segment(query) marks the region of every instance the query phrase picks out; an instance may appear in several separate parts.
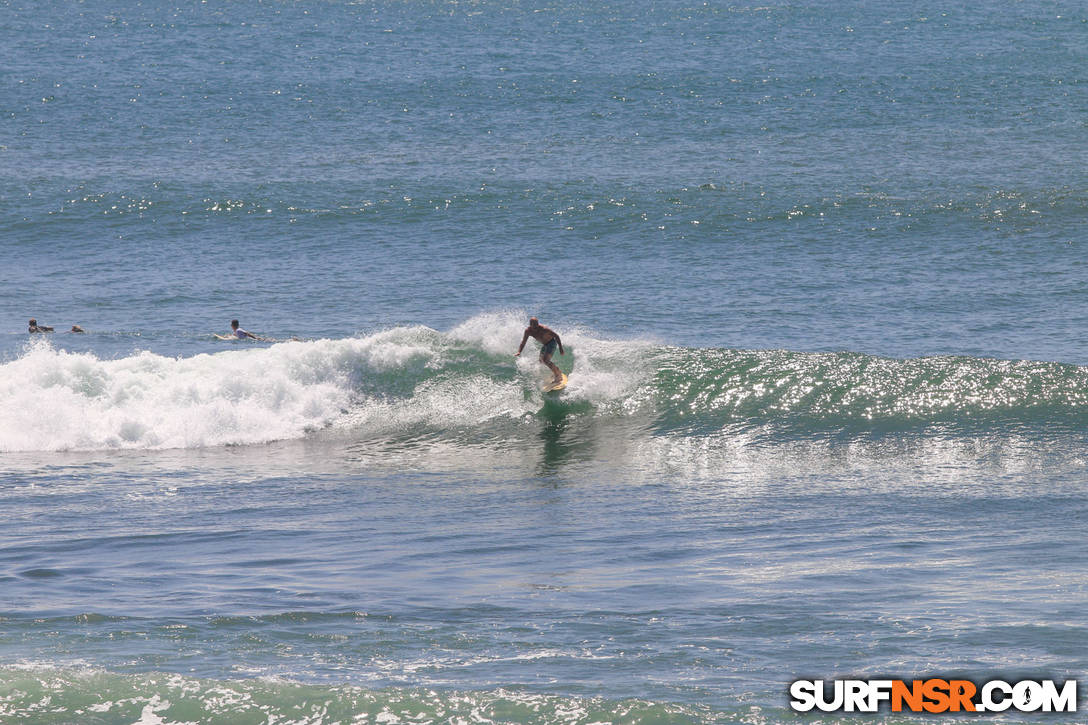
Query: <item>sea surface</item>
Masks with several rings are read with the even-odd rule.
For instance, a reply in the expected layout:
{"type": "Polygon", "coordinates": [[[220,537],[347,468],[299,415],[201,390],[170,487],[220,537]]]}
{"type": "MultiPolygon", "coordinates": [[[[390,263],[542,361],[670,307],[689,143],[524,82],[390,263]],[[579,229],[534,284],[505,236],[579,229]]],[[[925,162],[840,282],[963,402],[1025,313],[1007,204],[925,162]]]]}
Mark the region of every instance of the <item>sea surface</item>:
{"type": "MultiPolygon", "coordinates": [[[[787,689],[798,678],[961,676],[974,680],[1048,678],[1088,680],[1088,14],[1083,2],[803,2],[389,0],[0,2],[0,721],[5,725],[238,723],[940,723],[959,718],[793,714],[787,689]],[[569,387],[546,397],[535,341],[513,357],[530,314],[562,335],[569,387]],[[233,318],[265,340],[219,340],[233,318]],[[57,332],[28,336],[29,317],[57,332]]],[[[1079,713],[974,717],[971,722],[1086,722],[1079,713]]]]}

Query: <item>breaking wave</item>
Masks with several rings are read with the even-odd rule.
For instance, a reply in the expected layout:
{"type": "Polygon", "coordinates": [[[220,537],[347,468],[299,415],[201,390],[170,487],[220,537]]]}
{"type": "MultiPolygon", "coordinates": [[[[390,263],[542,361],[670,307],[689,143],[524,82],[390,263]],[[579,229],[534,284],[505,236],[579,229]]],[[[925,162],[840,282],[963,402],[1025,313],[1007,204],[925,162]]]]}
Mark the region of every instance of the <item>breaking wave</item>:
{"type": "Polygon", "coordinates": [[[444,333],[422,326],[399,327],[362,337],[288,342],[174,358],[143,352],[113,360],[57,349],[47,340],[34,340],[17,358],[0,365],[0,452],[188,448],[254,444],[301,438],[330,427],[369,436],[476,431],[509,430],[513,423],[557,415],[589,416],[604,426],[621,419],[652,435],[689,437],[743,429],[790,437],[885,434],[903,431],[1084,431],[1088,426],[1088,368],[1058,363],[958,357],[891,359],[855,353],[814,353],[772,350],[695,349],[664,346],[641,340],[606,340],[577,328],[563,335],[571,354],[555,359],[573,373],[568,388],[560,397],[545,397],[539,390],[546,374],[533,355],[511,357],[522,328],[519,315],[498,313],[477,316],[444,333]]]}

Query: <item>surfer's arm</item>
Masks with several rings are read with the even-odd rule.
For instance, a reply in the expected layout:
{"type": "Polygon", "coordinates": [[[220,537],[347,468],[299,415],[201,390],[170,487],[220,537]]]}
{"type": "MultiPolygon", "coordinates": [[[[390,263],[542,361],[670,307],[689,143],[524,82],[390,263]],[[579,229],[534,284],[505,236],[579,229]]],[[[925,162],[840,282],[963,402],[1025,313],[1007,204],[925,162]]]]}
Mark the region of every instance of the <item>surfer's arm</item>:
{"type": "Polygon", "coordinates": [[[527,329],[524,334],[520,345],[517,352],[516,351],[515,356],[520,356],[526,343],[529,336],[529,332],[527,329]]]}
{"type": "Polygon", "coordinates": [[[560,336],[553,331],[554,338],[558,345],[558,350],[559,348],[560,355],[565,355],[564,348],[560,336]]]}

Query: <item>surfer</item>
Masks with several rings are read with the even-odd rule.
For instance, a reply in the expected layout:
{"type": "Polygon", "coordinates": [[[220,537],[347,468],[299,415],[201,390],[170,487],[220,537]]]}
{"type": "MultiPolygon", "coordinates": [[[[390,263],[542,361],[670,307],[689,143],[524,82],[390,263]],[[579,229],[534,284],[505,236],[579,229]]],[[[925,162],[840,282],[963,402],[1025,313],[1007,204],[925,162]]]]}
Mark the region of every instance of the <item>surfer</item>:
{"type": "Polygon", "coordinates": [[[233,319],[231,322],[231,330],[230,337],[233,337],[241,339],[249,338],[257,340],[260,340],[261,338],[240,328],[238,319],[233,319]]]}
{"type": "Polygon", "coordinates": [[[525,331],[520,345],[515,357],[519,357],[530,335],[542,344],[539,361],[551,370],[554,376],[554,382],[560,382],[562,378],[562,371],[550,360],[557,346],[561,355],[566,355],[559,335],[549,328],[539,324],[537,317],[531,317],[528,326],[525,331]]]}
{"type": "Polygon", "coordinates": [[[30,333],[47,333],[55,331],[53,327],[44,325],[39,325],[36,320],[37,319],[32,318],[29,320],[28,331],[30,333]]]}

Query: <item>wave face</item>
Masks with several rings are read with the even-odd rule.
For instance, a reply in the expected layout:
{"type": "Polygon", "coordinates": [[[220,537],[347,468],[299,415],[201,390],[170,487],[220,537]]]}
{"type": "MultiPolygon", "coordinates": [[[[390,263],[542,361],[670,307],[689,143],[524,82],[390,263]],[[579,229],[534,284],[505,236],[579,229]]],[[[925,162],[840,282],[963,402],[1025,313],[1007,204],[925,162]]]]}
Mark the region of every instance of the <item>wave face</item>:
{"type": "Polygon", "coordinates": [[[1082,367],[1046,362],[997,360],[966,357],[940,357],[900,360],[850,353],[805,353],[776,351],[692,350],[676,349],[665,354],[654,387],[659,400],[668,402],[660,409],[659,422],[666,430],[713,431],[732,424],[767,425],[800,433],[854,432],[862,433],[939,428],[955,431],[986,429],[1011,430],[1038,426],[1083,429],[1088,421],[1086,413],[1088,370],[1082,367]]]}
{"type": "Polygon", "coordinates": [[[575,328],[564,337],[574,356],[556,359],[574,370],[567,391],[559,398],[545,398],[538,390],[545,376],[532,345],[521,359],[511,357],[521,331],[521,316],[512,312],[476,316],[446,333],[420,326],[400,327],[359,338],[294,342],[173,358],[142,351],[116,360],[56,349],[46,340],[35,341],[17,358],[0,366],[0,451],[198,448],[298,439],[326,428],[370,438],[470,433],[485,437],[517,435],[517,422],[574,415],[608,426],[623,421],[624,436],[634,427],[654,436],[703,436],[746,428],[773,438],[939,431],[944,434],[1082,432],[1088,425],[1088,368],[1056,363],[957,357],[894,359],[857,354],[677,348],[635,340],[604,340],[575,328]]]}

